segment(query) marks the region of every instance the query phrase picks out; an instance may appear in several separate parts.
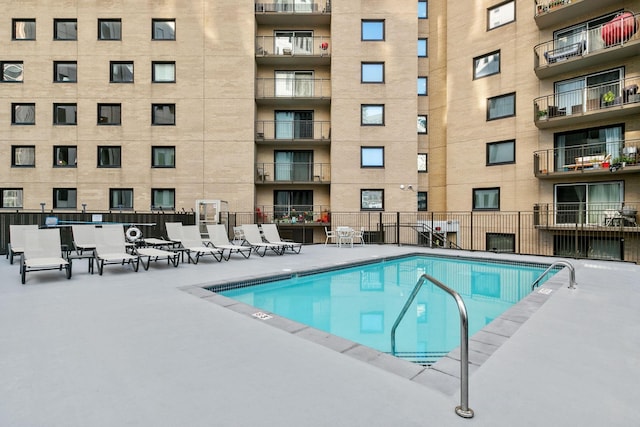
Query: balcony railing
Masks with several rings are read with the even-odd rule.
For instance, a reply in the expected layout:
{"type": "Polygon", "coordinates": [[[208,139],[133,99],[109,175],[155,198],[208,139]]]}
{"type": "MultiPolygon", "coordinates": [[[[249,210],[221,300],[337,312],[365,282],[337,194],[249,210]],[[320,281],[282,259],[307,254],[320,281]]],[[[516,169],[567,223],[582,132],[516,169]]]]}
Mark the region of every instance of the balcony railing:
{"type": "Polygon", "coordinates": [[[330,13],[330,1],[312,2],[301,2],[297,0],[287,0],[289,1],[265,2],[256,1],[255,8],[256,13],[298,13],[302,14],[315,13],[330,13]]]}
{"type": "Polygon", "coordinates": [[[285,142],[312,142],[316,143],[321,141],[328,142],[331,135],[331,127],[329,121],[291,120],[292,121],[280,120],[275,121],[256,121],[255,125],[256,133],[256,141],[285,142]]]}
{"type": "Polygon", "coordinates": [[[562,175],[589,173],[602,173],[611,174],[611,172],[640,172],[640,139],[628,140],[604,141],[593,143],[543,150],[534,152],[534,173],[538,178],[555,177],[562,175]]]}
{"type": "Polygon", "coordinates": [[[287,162],[279,162],[275,163],[256,163],[256,173],[255,180],[256,184],[287,184],[294,183],[299,184],[304,183],[329,184],[331,176],[331,165],[328,163],[287,162]]]}
{"type": "Polygon", "coordinates": [[[288,101],[296,99],[303,100],[310,100],[329,99],[331,96],[331,79],[297,78],[293,77],[289,78],[285,77],[279,78],[260,78],[256,79],[256,99],[269,100],[281,100],[288,101]]]}
{"type": "Polygon", "coordinates": [[[554,27],[575,18],[577,16],[583,16],[620,4],[620,0],[535,0],[534,11],[534,15],[536,24],[540,29],[554,27]]]}
{"type": "Polygon", "coordinates": [[[331,52],[330,36],[256,36],[256,56],[263,57],[267,56],[272,57],[279,57],[306,56],[325,57],[330,56],[331,52]]]}
{"type": "Polygon", "coordinates": [[[580,225],[595,227],[634,227],[635,231],[639,231],[637,220],[638,207],[640,206],[637,202],[612,201],[610,202],[559,202],[554,205],[548,204],[539,204],[534,206],[534,214],[537,212],[539,216],[536,221],[536,226],[560,227],[573,227],[580,225]]]}

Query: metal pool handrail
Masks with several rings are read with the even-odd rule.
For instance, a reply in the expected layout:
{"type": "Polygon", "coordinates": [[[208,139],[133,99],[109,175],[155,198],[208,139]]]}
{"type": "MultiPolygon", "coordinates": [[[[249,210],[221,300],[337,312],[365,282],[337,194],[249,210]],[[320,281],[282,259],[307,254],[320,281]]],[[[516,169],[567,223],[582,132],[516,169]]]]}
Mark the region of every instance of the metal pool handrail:
{"type": "Polygon", "coordinates": [[[569,288],[574,289],[576,285],[575,276],[575,269],[572,264],[564,260],[554,261],[532,284],[531,288],[532,292],[534,288],[539,285],[540,280],[550,271],[555,267],[559,265],[562,265],[569,268],[570,274],[570,279],[569,288]]]}
{"type": "Polygon", "coordinates": [[[460,346],[461,350],[461,359],[460,363],[461,367],[460,375],[461,383],[461,404],[455,408],[456,414],[464,418],[472,418],[474,414],[473,410],[468,407],[468,319],[465,305],[459,294],[428,274],[422,274],[396,320],[391,331],[391,347],[392,355],[396,355],[395,348],[395,338],[396,330],[425,281],[428,280],[451,295],[457,303],[460,314],[461,334],[461,342],[460,346]]]}

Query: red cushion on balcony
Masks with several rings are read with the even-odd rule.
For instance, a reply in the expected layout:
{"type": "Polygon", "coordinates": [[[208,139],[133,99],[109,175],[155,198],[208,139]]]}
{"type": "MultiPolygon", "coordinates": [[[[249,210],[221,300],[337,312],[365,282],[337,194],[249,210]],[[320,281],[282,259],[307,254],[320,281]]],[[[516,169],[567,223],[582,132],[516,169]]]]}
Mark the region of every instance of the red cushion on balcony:
{"type": "Polygon", "coordinates": [[[637,30],[637,24],[636,19],[633,14],[629,12],[621,14],[602,26],[601,34],[606,46],[608,46],[628,40],[637,30]]]}

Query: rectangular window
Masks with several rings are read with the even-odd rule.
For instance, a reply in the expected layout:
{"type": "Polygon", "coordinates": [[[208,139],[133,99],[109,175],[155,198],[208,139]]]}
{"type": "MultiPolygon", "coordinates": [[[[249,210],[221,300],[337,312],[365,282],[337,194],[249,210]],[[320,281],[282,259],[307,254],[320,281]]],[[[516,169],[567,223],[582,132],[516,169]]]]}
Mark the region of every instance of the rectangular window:
{"type": "Polygon", "coordinates": [[[515,116],[515,93],[510,93],[512,94],[503,95],[487,99],[487,120],[491,120],[515,116]]]}
{"type": "Polygon", "coordinates": [[[417,94],[420,96],[427,96],[428,94],[428,77],[427,77],[422,76],[417,78],[417,94]]]}
{"type": "Polygon", "coordinates": [[[495,165],[515,163],[515,141],[512,140],[488,143],[486,144],[486,165],[495,165]]]}
{"type": "Polygon", "coordinates": [[[428,171],[428,155],[425,153],[419,153],[417,157],[417,171],[420,173],[427,173],[428,171]]]}
{"type": "Polygon", "coordinates": [[[361,147],[361,168],[384,168],[384,147],[361,147]]]}
{"type": "Polygon", "coordinates": [[[361,25],[361,37],[362,41],[384,41],[385,37],[385,27],[384,29],[385,21],[383,20],[362,20],[361,25]]]}
{"type": "Polygon", "coordinates": [[[364,61],[361,65],[361,83],[384,83],[384,63],[364,63],[364,61]]]}
{"type": "Polygon", "coordinates": [[[159,146],[153,146],[152,149],[152,168],[175,168],[175,147],[159,146]]]}
{"type": "Polygon", "coordinates": [[[152,104],[152,125],[175,125],[175,104],[152,104]]]}
{"type": "Polygon", "coordinates": [[[428,17],[428,2],[425,0],[419,0],[418,3],[418,18],[421,19],[427,19],[428,17]]]}
{"type": "Polygon", "coordinates": [[[35,110],[36,106],[35,103],[12,103],[12,124],[19,125],[35,125],[35,110]]]}
{"type": "Polygon", "coordinates": [[[54,19],[54,40],[77,40],[77,19],[54,19]]]}
{"type": "Polygon", "coordinates": [[[500,51],[496,51],[488,54],[473,58],[473,78],[476,79],[500,73],[500,51]]]}
{"type": "Polygon", "coordinates": [[[152,204],[151,209],[171,210],[175,210],[175,189],[152,189],[152,204]]]}
{"type": "Polygon", "coordinates": [[[77,208],[77,190],[74,188],[53,188],[53,209],[73,208],[77,208]]]}
{"type": "Polygon", "coordinates": [[[54,61],[54,82],[77,82],[77,61],[68,61],[64,62],[60,61],[54,61]]]}
{"type": "Polygon", "coordinates": [[[500,188],[480,188],[478,189],[473,189],[473,210],[500,210],[500,188]]]}
{"type": "Polygon", "coordinates": [[[36,23],[35,19],[12,19],[12,40],[36,40],[36,23]]]}
{"type": "Polygon", "coordinates": [[[152,40],[176,40],[176,36],[175,31],[176,25],[175,19],[152,19],[152,40]]]}
{"type": "Polygon", "coordinates": [[[35,146],[12,146],[12,167],[35,167],[35,146]]]}
{"type": "MultiPolygon", "coordinates": [[[[276,55],[310,55],[314,53],[314,39],[312,31],[275,31],[274,47],[276,55]]],[[[324,51],[328,47],[328,43],[324,42],[318,47],[324,51]]]]}
{"type": "Polygon", "coordinates": [[[309,190],[274,190],[274,218],[298,218],[306,212],[313,211],[313,191],[309,190]]]}
{"type": "Polygon", "coordinates": [[[289,140],[298,139],[313,139],[314,135],[314,122],[313,111],[307,111],[303,110],[299,111],[275,111],[275,139],[289,140]]]}
{"type": "Polygon", "coordinates": [[[5,82],[23,82],[23,61],[0,61],[0,66],[2,70],[1,80],[0,81],[5,82]]]}
{"type": "Polygon", "coordinates": [[[515,253],[515,234],[507,233],[486,233],[486,251],[499,252],[515,253]]]}
{"type": "Polygon", "coordinates": [[[155,83],[176,83],[176,67],[175,62],[164,62],[154,61],[152,64],[152,81],[155,83]]]}
{"type": "Polygon", "coordinates": [[[72,104],[55,103],[53,106],[53,125],[77,125],[77,104],[72,104]]]}
{"type": "Polygon", "coordinates": [[[557,224],[585,224],[600,225],[605,224],[606,211],[611,210],[618,211],[622,204],[624,192],[624,184],[621,180],[620,181],[604,182],[573,184],[559,184],[555,186],[555,201],[557,214],[556,221],[557,224]]]}
{"type": "Polygon", "coordinates": [[[109,199],[110,200],[109,207],[111,209],[133,209],[133,189],[109,189],[110,194],[109,199]]]}
{"type": "Polygon", "coordinates": [[[275,97],[314,97],[314,71],[304,71],[275,71],[275,97]]]}
{"type": "Polygon", "coordinates": [[[384,190],[380,189],[361,189],[361,210],[384,210],[384,190]]]}
{"type": "Polygon", "coordinates": [[[418,115],[417,118],[417,133],[420,134],[426,134],[428,133],[428,129],[427,125],[428,125],[427,115],[418,115]]]}
{"type": "Polygon", "coordinates": [[[418,57],[428,57],[428,39],[426,38],[421,38],[419,39],[418,40],[417,49],[418,57]]]}
{"type": "Polygon", "coordinates": [[[121,146],[98,146],[98,158],[97,167],[104,168],[117,168],[121,167],[121,146]]]}
{"type": "Polygon", "coordinates": [[[0,201],[1,205],[1,208],[23,208],[23,189],[12,188],[10,189],[1,189],[2,197],[0,201]]]}
{"type": "Polygon", "coordinates": [[[379,126],[384,125],[384,105],[380,105],[362,104],[361,107],[361,125],[366,126],[379,126]]]}
{"type": "Polygon", "coordinates": [[[554,147],[553,158],[555,171],[565,171],[565,165],[568,171],[580,163],[583,170],[595,167],[595,165],[584,164],[585,157],[594,156],[599,156],[603,159],[609,156],[611,161],[626,151],[633,150],[634,145],[625,144],[624,137],[624,127],[620,125],[607,126],[583,129],[554,134],[554,147]]]}
{"type": "Polygon", "coordinates": [[[110,61],[110,82],[115,83],[134,83],[134,65],[132,61],[122,62],[110,61]]]}
{"type": "Polygon", "coordinates": [[[304,182],[312,181],[314,177],[313,168],[313,151],[275,151],[274,154],[275,181],[304,182]]]}
{"type": "Polygon", "coordinates": [[[420,191],[418,192],[417,193],[417,210],[420,211],[428,211],[428,192],[424,191],[420,191]]]}
{"type": "Polygon", "coordinates": [[[121,40],[121,19],[98,19],[98,40],[121,40]]]}
{"type": "Polygon", "coordinates": [[[510,0],[495,6],[489,8],[487,14],[487,29],[490,30],[501,26],[509,23],[515,21],[515,0],[510,0]]]}
{"type": "Polygon", "coordinates": [[[53,159],[53,167],[77,167],[77,146],[54,146],[53,159]]]}
{"type": "Polygon", "coordinates": [[[98,110],[97,125],[121,125],[121,104],[98,104],[98,110]]]}

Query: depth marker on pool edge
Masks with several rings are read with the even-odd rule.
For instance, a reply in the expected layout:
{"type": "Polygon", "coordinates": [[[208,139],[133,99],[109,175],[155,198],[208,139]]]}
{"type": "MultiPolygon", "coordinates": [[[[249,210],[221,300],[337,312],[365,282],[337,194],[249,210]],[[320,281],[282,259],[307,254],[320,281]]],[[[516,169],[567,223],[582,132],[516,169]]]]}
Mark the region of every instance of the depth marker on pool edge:
{"type": "Polygon", "coordinates": [[[267,320],[273,318],[272,316],[262,312],[257,312],[252,314],[252,316],[262,320],[267,320]]]}

